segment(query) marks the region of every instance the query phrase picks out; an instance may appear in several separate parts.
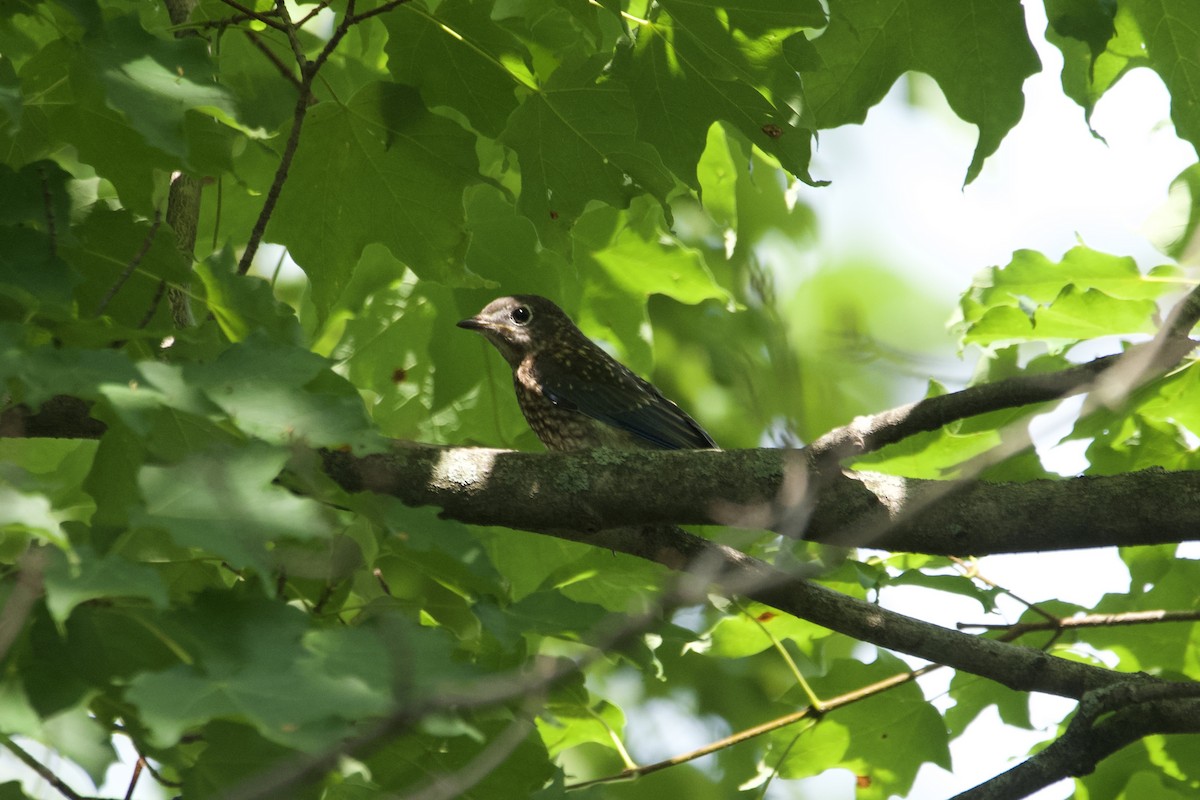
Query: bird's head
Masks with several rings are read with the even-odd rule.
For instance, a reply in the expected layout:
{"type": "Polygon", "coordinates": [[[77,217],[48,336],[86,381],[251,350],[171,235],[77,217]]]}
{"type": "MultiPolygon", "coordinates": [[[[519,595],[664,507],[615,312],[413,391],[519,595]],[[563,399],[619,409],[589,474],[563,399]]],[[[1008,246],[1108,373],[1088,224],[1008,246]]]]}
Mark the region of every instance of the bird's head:
{"type": "Polygon", "coordinates": [[[577,330],[566,314],[551,301],[536,295],[515,295],[498,298],[487,305],[476,316],[460,321],[457,325],[463,328],[480,332],[499,350],[509,364],[516,368],[524,357],[577,330]]]}

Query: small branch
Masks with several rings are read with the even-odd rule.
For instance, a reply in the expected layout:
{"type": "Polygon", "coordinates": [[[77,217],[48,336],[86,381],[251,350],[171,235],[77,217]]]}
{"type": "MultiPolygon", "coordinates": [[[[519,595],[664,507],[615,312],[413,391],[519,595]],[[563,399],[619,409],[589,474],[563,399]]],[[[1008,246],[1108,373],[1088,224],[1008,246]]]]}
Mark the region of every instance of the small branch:
{"type": "Polygon", "coordinates": [[[253,19],[282,32],[286,32],[286,25],[271,16],[257,12],[243,5],[235,0],[221,0],[221,2],[237,11],[247,19],[253,19]]]}
{"type": "Polygon", "coordinates": [[[12,738],[0,732],[0,744],[6,748],[26,766],[36,773],[52,787],[69,800],[92,800],[76,792],[49,769],[21,747],[12,738]]]}
{"type": "MultiPolygon", "coordinates": [[[[183,172],[173,174],[168,196],[166,214],[166,221],[175,233],[177,249],[185,260],[190,274],[195,257],[195,249],[200,209],[203,180],[183,172]]],[[[192,327],[195,322],[189,302],[190,282],[184,282],[177,286],[167,286],[167,292],[172,311],[173,322],[178,330],[192,327]]],[[[152,308],[157,308],[157,297],[151,304],[152,308]]]]}
{"type": "Polygon", "coordinates": [[[315,7],[302,18],[295,23],[297,28],[302,28],[322,11],[331,4],[327,0],[322,0],[321,2],[317,3],[315,7]]]}
{"type": "Polygon", "coordinates": [[[103,297],[94,311],[94,316],[98,317],[103,314],[111,300],[124,285],[141,263],[151,247],[161,222],[161,213],[156,209],[151,225],[138,251],[122,271],[116,280],[103,297]]]}
{"type": "Polygon", "coordinates": [[[391,0],[373,9],[357,14],[354,18],[355,23],[360,22],[374,16],[389,12],[400,6],[410,2],[410,0],[391,0]]]}
{"type": "Polygon", "coordinates": [[[857,418],[847,425],[830,431],[813,442],[806,450],[811,462],[823,465],[870,453],[914,435],[939,429],[947,424],[994,411],[1058,400],[1091,390],[1099,377],[1136,353],[1164,369],[1175,364],[1200,343],[1185,337],[1140,345],[1124,353],[1099,358],[1087,363],[1056,372],[1018,376],[991,383],[977,385],[955,392],[922,400],[872,415],[857,418]]]}
{"type": "Polygon", "coordinates": [[[401,796],[401,800],[447,800],[460,797],[503,763],[535,729],[532,717],[527,714],[515,719],[468,763],[456,772],[437,776],[425,787],[409,794],[401,796]]]}
{"type": "Polygon", "coordinates": [[[291,19],[284,0],[276,0],[276,12],[282,23],[281,28],[286,35],[290,44],[297,63],[303,75],[306,71],[308,60],[304,53],[303,48],[299,41],[297,33],[298,29],[291,19]]]}
{"type": "Polygon", "coordinates": [[[820,710],[810,706],[736,733],[688,752],[652,764],[630,768],[614,774],[566,786],[566,790],[578,790],[596,785],[629,780],[689,762],[796,723],[808,718],[818,719],[835,710],[875,696],[941,668],[941,664],[932,664],[913,671],[901,673],[854,691],[823,702],[820,710]]]}
{"type": "Polygon", "coordinates": [[[1028,632],[1047,631],[1060,631],[1073,628],[1110,627],[1179,622],[1200,622],[1200,610],[1153,610],[1107,614],[1093,614],[1064,618],[1054,618],[1040,622],[994,623],[957,623],[957,630],[1007,631],[1018,636],[1028,632]]]}
{"type": "Polygon", "coordinates": [[[182,788],[183,782],[169,779],[160,773],[147,758],[141,755],[140,759],[144,766],[144,768],[152,777],[156,782],[163,786],[170,788],[182,788]]]}
{"type": "Polygon", "coordinates": [[[146,764],[146,759],[140,755],[135,763],[131,778],[123,800],[132,800],[133,794],[135,790],[142,772],[146,764]]]}
{"type": "Polygon", "coordinates": [[[137,329],[145,329],[153,319],[157,311],[163,297],[166,293],[167,289],[167,285],[165,280],[160,280],[154,294],[151,299],[146,312],[138,324],[137,329]]]}
{"type": "Polygon", "coordinates": [[[289,66],[280,59],[254,31],[247,29],[241,29],[247,38],[277,69],[283,78],[289,81],[299,93],[303,93],[303,87],[301,81],[293,73],[289,66]]]}
{"type": "Polygon", "coordinates": [[[1131,391],[1177,364],[1200,343],[1189,338],[1190,332],[1200,320],[1200,285],[1174,306],[1153,340],[1130,348],[1122,353],[1097,359],[1086,364],[1052,373],[1018,376],[997,382],[969,387],[961,391],[926,399],[878,414],[855,419],[851,424],[826,433],[808,448],[809,460],[820,466],[874,451],[918,433],[935,430],[949,423],[992,411],[1051,401],[1099,388],[1103,401],[1121,403],[1131,391]]]}
{"type": "Polygon", "coordinates": [[[238,274],[245,275],[249,270],[290,171],[290,166],[298,148],[302,127],[312,100],[312,84],[320,70],[352,25],[359,21],[354,14],[354,1],[350,0],[343,18],[315,60],[309,62],[300,48],[295,29],[288,18],[284,0],[277,0],[277,6],[283,19],[287,20],[286,32],[296,54],[301,76],[291,130],[273,180],[238,265],[238,274]]]}
{"type": "Polygon", "coordinates": [[[273,180],[239,263],[237,273],[244,276],[249,270],[255,255],[265,233],[266,228],[288,175],[293,158],[298,147],[300,134],[309,104],[308,90],[310,85],[306,79],[301,82],[293,116],[292,126],[273,180]]]}
{"type": "Polygon", "coordinates": [[[249,779],[225,795],[224,800],[257,800],[268,797],[286,796],[286,790],[318,777],[333,767],[343,755],[361,756],[432,714],[452,710],[458,713],[475,709],[496,707],[512,700],[542,696],[560,682],[612,651],[630,638],[650,629],[678,607],[698,603],[704,595],[696,593],[701,588],[681,579],[672,591],[666,592],[658,607],[637,615],[611,614],[585,638],[590,650],[574,658],[536,656],[528,666],[517,671],[490,676],[473,682],[466,687],[443,686],[412,705],[400,707],[355,739],[338,743],[323,751],[304,755],[274,766],[249,779]]]}
{"type": "Polygon", "coordinates": [[[1200,684],[1159,683],[1153,686],[1118,685],[1085,698],[1064,734],[1045,748],[1017,766],[957,796],[953,800],[1004,800],[1027,796],[1062,779],[1091,773],[1099,762],[1131,743],[1153,734],[1200,733],[1200,684]]]}
{"type": "Polygon", "coordinates": [[[980,582],[987,587],[1001,592],[1014,600],[1029,610],[1041,616],[1046,620],[1053,622],[1057,622],[1059,618],[1048,612],[1032,601],[1028,601],[1006,588],[996,583],[981,573],[975,564],[968,565],[963,559],[951,555],[950,559],[963,573],[964,577],[980,582]]]}

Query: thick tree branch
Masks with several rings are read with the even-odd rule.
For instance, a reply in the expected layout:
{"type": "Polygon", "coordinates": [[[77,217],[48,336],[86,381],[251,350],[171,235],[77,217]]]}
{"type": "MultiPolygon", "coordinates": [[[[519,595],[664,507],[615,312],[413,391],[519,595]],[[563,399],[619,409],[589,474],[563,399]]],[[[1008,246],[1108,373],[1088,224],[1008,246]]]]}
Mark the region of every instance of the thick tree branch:
{"type": "MultiPolygon", "coordinates": [[[[336,482],[353,491],[369,490],[394,495],[410,506],[438,506],[447,517],[470,523],[548,532],[568,529],[581,534],[613,527],[643,524],[708,524],[776,528],[787,527],[786,512],[797,503],[786,495],[805,494],[802,451],[768,449],[739,451],[532,453],[408,444],[384,454],[359,457],[343,452],[324,452],[325,469],[336,482]]],[[[1200,530],[1200,472],[1150,470],[1134,473],[1021,483],[970,483],[945,494],[946,483],[848,471],[828,482],[806,502],[806,539],[845,546],[869,546],[894,551],[954,555],[971,555],[1172,543],[1194,540],[1200,530]]],[[[89,416],[86,401],[56,396],[35,413],[18,405],[0,414],[0,437],[96,438],[105,426],[89,416]]]]}
{"type": "MultiPolygon", "coordinates": [[[[792,577],[734,549],[667,526],[613,528],[592,533],[560,530],[565,516],[536,519],[541,523],[530,528],[652,561],[693,576],[703,583],[716,583],[725,593],[742,595],[860,640],[997,680],[1013,689],[1079,697],[1088,689],[1131,678],[1102,669],[1055,659],[1040,651],[966,635],[901,615],[792,577]]],[[[480,461],[455,461],[470,454],[460,450],[440,450],[449,463],[426,450],[410,448],[397,455],[358,460],[345,454],[327,454],[327,467],[335,478],[347,479],[346,464],[363,465],[357,479],[342,484],[352,492],[365,489],[396,495],[408,503],[423,485],[456,498],[475,489],[488,495],[497,490],[487,482],[488,468],[480,461]],[[389,467],[398,460],[423,461],[431,473],[425,481],[391,483],[389,467]]],[[[525,506],[543,506],[537,483],[524,486],[525,506]],[[530,503],[529,489],[539,499],[530,503]]],[[[506,471],[494,462],[513,454],[484,450],[485,459],[493,463],[492,473],[506,471]]],[[[555,470],[546,471],[543,480],[553,483],[555,470]]],[[[756,450],[723,454],[727,456],[754,454],[756,450]]],[[[587,508],[575,521],[587,522],[587,508]]],[[[481,521],[482,515],[467,521],[481,521]]]]}
{"type": "MultiPolygon", "coordinates": [[[[440,448],[415,445],[399,447],[389,454],[358,457],[342,452],[324,454],[326,471],[343,487],[392,494],[407,504],[440,506],[446,516],[471,524],[499,525],[528,530],[590,532],[612,527],[641,524],[712,524],[777,527],[783,522],[774,513],[783,486],[795,468],[795,451],[775,450],[656,452],[521,453],[473,448],[440,448]]],[[[846,473],[825,484],[813,502],[804,538],[833,544],[947,555],[973,555],[1169,543],[1195,539],[1200,528],[1200,472],[1151,471],[1020,483],[970,483],[945,493],[946,482],[900,478],[873,473],[846,473]]]]}

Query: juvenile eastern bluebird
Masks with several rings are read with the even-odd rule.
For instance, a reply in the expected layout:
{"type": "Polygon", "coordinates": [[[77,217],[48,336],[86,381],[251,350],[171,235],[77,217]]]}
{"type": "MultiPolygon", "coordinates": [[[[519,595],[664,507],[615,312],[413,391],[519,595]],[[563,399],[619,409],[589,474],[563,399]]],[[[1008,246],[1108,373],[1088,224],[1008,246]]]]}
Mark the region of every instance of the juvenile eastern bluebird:
{"type": "Polygon", "coordinates": [[[519,406],[535,434],[549,450],[577,450],[604,446],[617,449],[665,449],[718,448],[714,441],[696,422],[646,380],[640,378],[587,338],[555,303],[537,295],[517,295],[495,299],[476,316],[459,322],[457,326],[481,332],[501,353],[512,369],[519,406]]]}

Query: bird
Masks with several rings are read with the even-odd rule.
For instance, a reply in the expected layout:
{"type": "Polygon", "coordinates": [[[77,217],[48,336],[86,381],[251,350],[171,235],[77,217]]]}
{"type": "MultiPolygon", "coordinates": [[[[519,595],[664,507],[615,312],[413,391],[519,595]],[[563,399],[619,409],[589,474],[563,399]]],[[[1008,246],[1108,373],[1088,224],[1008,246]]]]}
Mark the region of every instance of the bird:
{"type": "Polygon", "coordinates": [[[494,299],[475,316],[456,323],[458,327],[479,332],[500,352],[512,370],[518,404],[532,430],[549,451],[572,451],[603,447],[620,450],[643,449],[719,449],[712,437],[691,417],[650,383],[631,371],[586,337],[565,313],[550,300],[537,295],[521,294],[494,299]]]}

